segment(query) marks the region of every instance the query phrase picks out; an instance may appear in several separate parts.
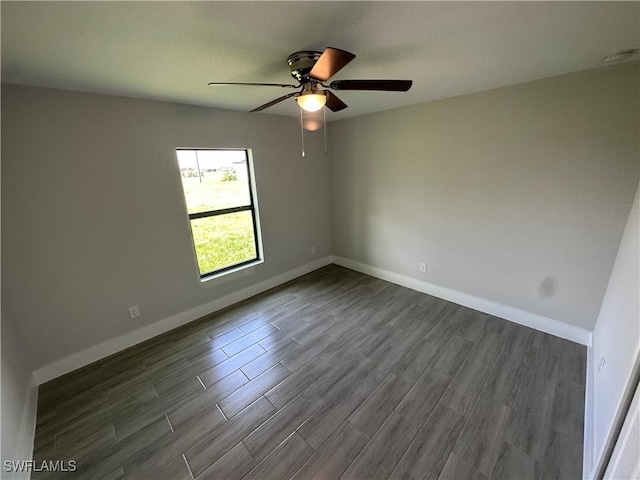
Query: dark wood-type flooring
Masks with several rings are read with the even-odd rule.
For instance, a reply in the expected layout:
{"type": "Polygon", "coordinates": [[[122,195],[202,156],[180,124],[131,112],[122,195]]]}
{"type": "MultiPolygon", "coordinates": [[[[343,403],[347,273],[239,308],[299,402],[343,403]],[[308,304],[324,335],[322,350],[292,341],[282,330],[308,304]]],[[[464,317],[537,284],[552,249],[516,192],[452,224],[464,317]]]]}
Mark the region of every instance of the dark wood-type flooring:
{"type": "Polygon", "coordinates": [[[34,472],[33,478],[148,479],[428,479],[581,479],[586,353],[583,346],[337,266],[331,265],[41,386],[34,456],[37,460],[75,460],[76,472],[34,472]]]}

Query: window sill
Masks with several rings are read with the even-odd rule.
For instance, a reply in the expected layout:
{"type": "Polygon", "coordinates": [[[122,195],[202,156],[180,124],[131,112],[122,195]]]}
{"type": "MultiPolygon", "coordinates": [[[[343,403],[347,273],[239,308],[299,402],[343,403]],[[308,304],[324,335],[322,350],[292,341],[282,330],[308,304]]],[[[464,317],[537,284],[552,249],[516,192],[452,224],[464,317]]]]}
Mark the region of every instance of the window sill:
{"type": "Polygon", "coordinates": [[[201,286],[206,287],[214,286],[248,276],[255,274],[256,267],[264,263],[264,260],[260,259],[248,264],[243,265],[233,269],[227,270],[223,272],[211,275],[204,278],[200,278],[200,282],[201,286]]]}

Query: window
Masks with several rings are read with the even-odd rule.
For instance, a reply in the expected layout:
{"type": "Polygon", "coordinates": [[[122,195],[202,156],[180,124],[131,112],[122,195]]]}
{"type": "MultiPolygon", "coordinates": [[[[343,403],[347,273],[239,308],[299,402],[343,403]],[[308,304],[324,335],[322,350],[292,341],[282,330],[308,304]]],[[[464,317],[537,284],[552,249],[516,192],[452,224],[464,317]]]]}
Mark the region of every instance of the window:
{"type": "Polygon", "coordinates": [[[202,279],[246,265],[254,264],[260,261],[260,236],[250,158],[248,150],[177,149],[177,155],[199,272],[202,279]]]}

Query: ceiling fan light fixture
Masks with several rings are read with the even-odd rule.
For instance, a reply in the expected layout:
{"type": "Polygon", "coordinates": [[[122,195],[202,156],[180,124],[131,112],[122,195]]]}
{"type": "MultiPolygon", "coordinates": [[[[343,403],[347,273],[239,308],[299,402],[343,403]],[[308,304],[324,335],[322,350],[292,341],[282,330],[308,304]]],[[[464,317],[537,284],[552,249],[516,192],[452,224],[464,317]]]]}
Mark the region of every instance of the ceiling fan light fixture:
{"type": "Polygon", "coordinates": [[[302,109],[308,112],[315,112],[321,109],[325,105],[326,101],[326,94],[321,91],[310,90],[308,91],[304,91],[299,94],[295,97],[298,104],[302,109]]]}

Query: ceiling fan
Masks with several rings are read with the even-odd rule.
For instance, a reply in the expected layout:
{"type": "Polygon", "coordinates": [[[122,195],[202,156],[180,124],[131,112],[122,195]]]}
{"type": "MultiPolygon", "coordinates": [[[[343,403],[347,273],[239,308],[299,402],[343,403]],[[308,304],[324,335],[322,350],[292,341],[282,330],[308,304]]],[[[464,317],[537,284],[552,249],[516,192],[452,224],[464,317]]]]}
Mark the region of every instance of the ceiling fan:
{"type": "Polygon", "coordinates": [[[325,84],[334,75],[355,58],[354,54],[343,50],[327,47],[323,52],[311,51],[301,51],[291,54],[288,58],[288,62],[291,72],[291,76],[299,82],[297,85],[272,83],[216,82],[207,83],[211,86],[225,86],[234,85],[257,86],[271,86],[298,90],[275,99],[250,111],[258,112],[277,104],[289,98],[294,97],[302,109],[308,112],[314,112],[320,110],[324,105],[334,112],[346,109],[347,105],[330,90],[408,91],[412,85],[412,80],[338,80],[325,84]]]}

